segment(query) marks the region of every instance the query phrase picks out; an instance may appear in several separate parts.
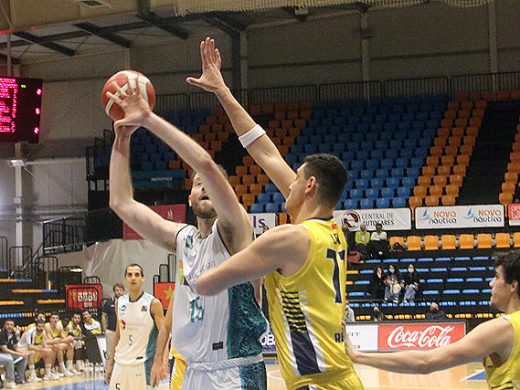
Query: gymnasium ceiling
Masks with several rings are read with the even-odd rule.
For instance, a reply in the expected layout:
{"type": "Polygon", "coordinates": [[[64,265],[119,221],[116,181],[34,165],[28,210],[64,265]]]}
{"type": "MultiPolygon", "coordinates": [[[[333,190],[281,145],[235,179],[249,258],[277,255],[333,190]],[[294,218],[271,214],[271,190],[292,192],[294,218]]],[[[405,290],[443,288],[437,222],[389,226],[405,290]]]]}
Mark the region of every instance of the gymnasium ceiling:
{"type": "Polygon", "coordinates": [[[88,54],[100,53],[118,49],[152,45],[173,40],[186,40],[193,34],[202,32],[212,34],[216,29],[229,34],[235,34],[248,28],[288,23],[301,23],[310,18],[324,17],[364,10],[365,6],[360,3],[316,8],[300,9],[285,7],[263,12],[226,13],[218,12],[183,17],[175,16],[170,0],[0,0],[0,64],[8,61],[10,39],[12,64],[24,64],[88,54]]]}

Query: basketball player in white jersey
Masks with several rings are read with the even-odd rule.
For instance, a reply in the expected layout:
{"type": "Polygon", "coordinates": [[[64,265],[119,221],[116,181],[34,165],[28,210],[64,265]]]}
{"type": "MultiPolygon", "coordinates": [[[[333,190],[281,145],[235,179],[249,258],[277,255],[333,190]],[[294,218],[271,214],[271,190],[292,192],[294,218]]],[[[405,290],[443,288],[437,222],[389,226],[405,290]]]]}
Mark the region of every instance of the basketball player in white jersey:
{"type": "Polygon", "coordinates": [[[144,278],[142,267],[137,264],[129,264],[125,270],[125,279],[129,292],[118,299],[116,311],[117,319],[116,335],[114,342],[114,350],[110,352],[114,359],[107,364],[105,375],[106,382],[110,384],[110,390],[128,390],[152,388],[150,384],[150,373],[155,351],[155,347],[159,328],[163,326],[164,319],[162,305],[159,300],[142,290],[142,285],[144,278]]]}
{"type": "Polygon", "coordinates": [[[221,389],[230,390],[237,389],[262,390],[266,388],[266,376],[260,339],[267,330],[267,323],[255,299],[253,286],[249,282],[236,286],[211,297],[203,297],[193,291],[190,285],[202,272],[220,264],[252,242],[253,232],[251,223],[245,210],[239,203],[223,172],[204,149],[192,139],[174,126],[154,114],[136,89],[131,87],[124,91],[118,87],[118,97],[108,93],[125,111],[125,118],[115,123],[115,137],[110,164],[110,205],[117,215],[142,236],[176,254],[177,268],[175,296],[166,316],[166,327],[160,330],[154,367],[152,371],[153,379],[163,378],[168,373],[163,355],[171,328],[175,362],[172,389],[221,389]],[[144,205],[133,199],[129,170],[130,138],[136,126],[144,126],[175,150],[179,156],[195,170],[191,192],[188,199],[197,220],[197,227],[165,220],[144,205]],[[188,364],[184,375],[179,375],[179,366],[188,364]]]}

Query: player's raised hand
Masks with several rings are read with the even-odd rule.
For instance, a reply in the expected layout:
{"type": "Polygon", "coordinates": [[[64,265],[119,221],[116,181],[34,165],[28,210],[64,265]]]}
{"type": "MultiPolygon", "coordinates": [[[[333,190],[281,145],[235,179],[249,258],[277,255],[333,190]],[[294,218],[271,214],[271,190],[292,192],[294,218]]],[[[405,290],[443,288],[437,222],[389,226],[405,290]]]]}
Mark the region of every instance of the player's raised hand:
{"type": "Polygon", "coordinates": [[[222,88],[226,88],[226,85],[221,73],[221,58],[219,50],[215,46],[215,40],[208,37],[200,43],[200,49],[202,64],[202,75],[198,78],[189,77],[186,79],[187,83],[201,88],[209,92],[216,92],[222,88]]]}

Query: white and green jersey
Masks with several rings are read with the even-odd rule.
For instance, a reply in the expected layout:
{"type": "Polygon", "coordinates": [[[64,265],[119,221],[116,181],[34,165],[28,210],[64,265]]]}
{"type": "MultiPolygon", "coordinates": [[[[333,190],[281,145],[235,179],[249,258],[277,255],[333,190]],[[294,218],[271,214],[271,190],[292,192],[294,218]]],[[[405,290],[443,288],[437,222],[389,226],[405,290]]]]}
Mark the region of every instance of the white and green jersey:
{"type": "Polygon", "coordinates": [[[123,366],[135,365],[141,363],[148,362],[153,362],[158,332],[154,319],[151,313],[151,306],[154,296],[144,292],[135,302],[131,302],[129,298],[129,294],[125,294],[118,299],[117,308],[117,317],[120,334],[120,338],[115,350],[114,358],[117,363],[123,366]]]}
{"type": "Polygon", "coordinates": [[[267,322],[254,298],[254,289],[251,282],[232,287],[213,296],[200,296],[190,287],[203,272],[219,265],[228,259],[230,255],[220,235],[215,221],[209,234],[203,238],[196,227],[189,225],[184,226],[178,233],[176,239],[176,284],[173,308],[172,342],[174,350],[186,359],[188,366],[193,362],[214,362],[243,357],[254,356],[262,353],[260,339],[267,330],[267,322]]]}

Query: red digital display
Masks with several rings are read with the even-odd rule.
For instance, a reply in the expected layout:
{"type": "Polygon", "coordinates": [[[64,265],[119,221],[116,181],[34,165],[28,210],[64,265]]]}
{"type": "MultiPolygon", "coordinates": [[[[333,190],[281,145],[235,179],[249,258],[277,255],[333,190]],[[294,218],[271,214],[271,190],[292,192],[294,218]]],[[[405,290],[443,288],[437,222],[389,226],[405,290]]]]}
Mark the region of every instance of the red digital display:
{"type": "Polygon", "coordinates": [[[0,77],[0,142],[22,142],[37,143],[39,138],[40,128],[41,107],[42,85],[42,79],[16,78],[4,78],[0,77]]]}

